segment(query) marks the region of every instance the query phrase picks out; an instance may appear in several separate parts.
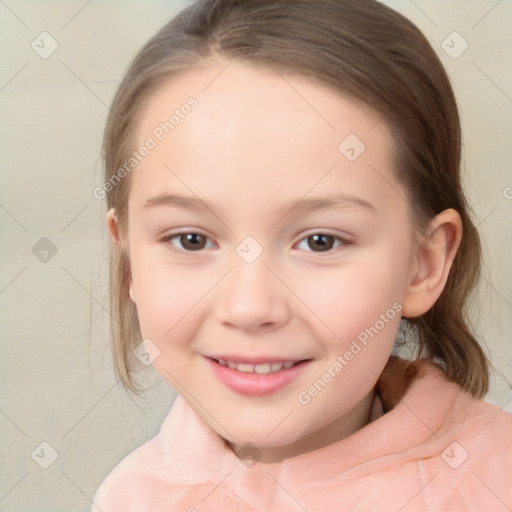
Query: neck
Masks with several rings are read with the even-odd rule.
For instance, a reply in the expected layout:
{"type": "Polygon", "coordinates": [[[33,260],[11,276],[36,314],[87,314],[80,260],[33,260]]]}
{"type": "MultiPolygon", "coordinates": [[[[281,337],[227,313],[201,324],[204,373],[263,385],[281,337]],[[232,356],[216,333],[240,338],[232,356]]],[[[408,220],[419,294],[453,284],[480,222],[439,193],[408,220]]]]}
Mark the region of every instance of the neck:
{"type": "MultiPolygon", "coordinates": [[[[375,393],[373,389],[369,394],[364,397],[355,407],[321,429],[309,434],[294,442],[285,446],[253,447],[259,462],[266,463],[272,463],[281,462],[286,459],[319,449],[341,440],[351,435],[361,429],[371,421],[371,413],[375,398],[375,393]]],[[[236,455],[241,451],[246,455],[247,448],[242,449],[242,447],[231,443],[227,443],[236,455]]]]}

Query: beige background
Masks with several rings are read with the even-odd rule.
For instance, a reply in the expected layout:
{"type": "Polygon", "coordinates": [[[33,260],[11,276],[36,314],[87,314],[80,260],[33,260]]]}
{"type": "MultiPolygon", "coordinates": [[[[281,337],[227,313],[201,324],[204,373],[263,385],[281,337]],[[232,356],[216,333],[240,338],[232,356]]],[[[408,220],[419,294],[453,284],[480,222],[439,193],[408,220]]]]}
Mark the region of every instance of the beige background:
{"type": "MultiPolygon", "coordinates": [[[[108,307],[106,281],[107,238],[104,227],[104,204],[93,197],[92,189],[101,183],[99,149],[107,108],[123,72],[138,48],[182,5],[175,1],[5,1],[0,3],[1,58],[0,101],[2,113],[0,163],[3,184],[0,190],[1,248],[0,291],[2,346],[0,413],[1,462],[0,509],[6,511],[88,511],[97,487],[114,464],[157,431],[173,400],[172,392],[151,370],[146,374],[150,387],[142,400],[129,397],[115,384],[108,348],[108,307]],[[46,30],[59,47],[45,60],[30,45],[35,40],[39,53],[51,49],[52,40],[38,34],[46,30]],[[32,252],[37,242],[39,250],[48,250],[45,263],[32,252]],[[38,242],[46,236],[58,251],[53,255],[48,241],[38,242]],[[58,457],[46,470],[40,466],[51,462],[52,453],[58,457]]],[[[512,177],[511,173],[512,75],[509,63],[512,55],[512,3],[508,1],[457,1],[396,0],[387,2],[413,20],[431,40],[453,78],[463,119],[466,184],[485,245],[486,264],[474,320],[498,371],[487,399],[511,411],[511,381],[512,256],[512,177]],[[448,55],[441,46],[444,39],[457,53],[465,42],[453,33],[457,31],[470,46],[456,59],[448,55]]]]}

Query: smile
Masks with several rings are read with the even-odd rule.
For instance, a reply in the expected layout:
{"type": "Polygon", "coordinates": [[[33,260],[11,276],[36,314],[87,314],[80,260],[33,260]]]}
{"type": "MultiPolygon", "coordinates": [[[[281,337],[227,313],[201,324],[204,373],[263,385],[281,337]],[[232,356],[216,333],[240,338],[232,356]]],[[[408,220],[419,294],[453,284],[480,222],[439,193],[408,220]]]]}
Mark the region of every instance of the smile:
{"type": "Polygon", "coordinates": [[[206,357],[214,376],[226,387],[240,395],[253,396],[261,396],[273,393],[289,385],[301,375],[305,369],[312,361],[311,359],[304,360],[280,360],[267,361],[263,358],[249,362],[248,358],[237,357],[228,359],[220,357],[206,357]],[[239,359],[246,359],[240,362],[239,359]]]}
{"type": "Polygon", "coordinates": [[[270,362],[257,364],[241,363],[219,359],[217,362],[222,366],[226,366],[234,370],[245,373],[250,373],[263,374],[274,373],[280,371],[284,368],[284,369],[288,369],[292,367],[299,362],[292,361],[280,362],[270,362]]]}

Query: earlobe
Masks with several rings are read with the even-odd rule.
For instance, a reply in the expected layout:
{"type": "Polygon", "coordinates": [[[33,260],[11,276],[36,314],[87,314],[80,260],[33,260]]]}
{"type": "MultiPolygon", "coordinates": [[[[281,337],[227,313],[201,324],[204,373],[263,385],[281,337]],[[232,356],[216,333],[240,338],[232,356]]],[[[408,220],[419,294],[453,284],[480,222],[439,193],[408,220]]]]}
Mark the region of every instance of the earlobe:
{"type": "Polygon", "coordinates": [[[118,227],[118,223],[115,210],[116,209],[112,208],[106,213],[106,219],[107,227],[112,241],[117,247],[120,243],[119,232],[118,227]]]}
{"type": "Polygon", "coordinates": [[[133,303],[136,304],[135,295],[133,287],[133,281],[130,275],[129,290],[129,296],[133,303]]]}
{"type": "Polygon", "coordinates": [[[452,209],[448,209],[435,216],[426,234],[417,249],[415,272],[410,281],[406,296],[403,302],[402,317],[416,317],[422,315],[432,307],[443,291],[454,259],[459,248],[462,236],[462,224],[459,213],[452,209]]]}
{"type": "MultiPolygon", "coordinates": [[[[107,212],[106,217],[107,227],[112,241],[117,249],[121,250],[121,241],[118,221],[114,207],[107,212]]],[[[130,270],[129,275],[129,287],[128,289],[130,298],[134,304],[136,303],[135,299],[135,295],[133,287],[133,281],[130,270]]]]}

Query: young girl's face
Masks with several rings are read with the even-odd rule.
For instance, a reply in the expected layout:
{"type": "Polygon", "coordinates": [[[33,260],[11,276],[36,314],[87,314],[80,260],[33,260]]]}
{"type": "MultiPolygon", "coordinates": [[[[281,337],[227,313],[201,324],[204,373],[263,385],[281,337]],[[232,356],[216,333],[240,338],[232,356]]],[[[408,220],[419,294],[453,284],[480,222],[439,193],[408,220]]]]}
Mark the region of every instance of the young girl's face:
{"type": "Polygon", "coordinates": [[[279,460],[329,444],[354,432],[368,421],[375,382],[386,364],[398,329],[401,308],[417,269],[407,192],[394,176],[391,135],[381,118],[369,109],[303,77],[281,75],[269,67],[261,68],[238,62],[211,61],[168,82],[151,96],[137,124],[135,147],[139,148],[152,139],[155,143],[132,173],[128,210],[127,244],[131,262],[130,294],[137,307],[142,335],[161,351],[153,364],[160,374],[216,432],[236,446],[256,445],[264,461],[279,460]],[[198,105],[175,114],[180,118],[166,134],[161,125],[192,96],[198,105]]]}

